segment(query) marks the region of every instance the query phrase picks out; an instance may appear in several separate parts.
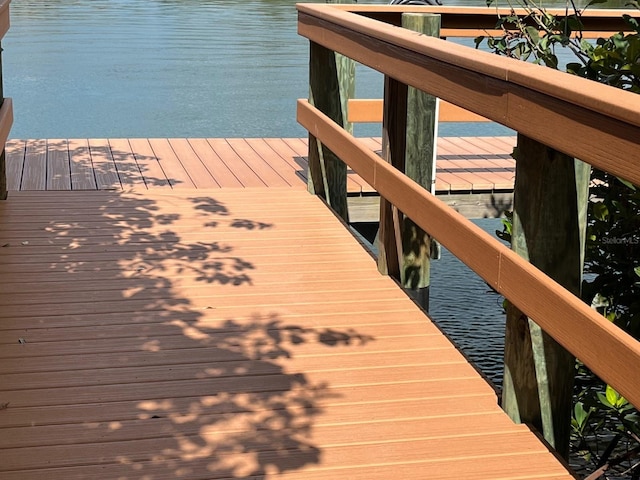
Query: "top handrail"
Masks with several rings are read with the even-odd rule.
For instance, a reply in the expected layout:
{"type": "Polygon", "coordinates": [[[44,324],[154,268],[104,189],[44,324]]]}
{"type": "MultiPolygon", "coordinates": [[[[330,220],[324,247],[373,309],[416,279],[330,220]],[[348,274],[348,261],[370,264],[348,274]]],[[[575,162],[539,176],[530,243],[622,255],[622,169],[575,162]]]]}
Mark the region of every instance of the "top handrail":
{"type": "MultiPolygon", "coordinates": [[[[387,5],[337,4],[331,7],[341,10],[356,13],[363,16],[397,26],[401,26],[401,14],[406,13],[428,13],[441,15],[441,37],[474,37],[487,34],[495,35],[501,32],[495,29],[497,18],[509,16],[512,12],[511,8],[501,7],[494,8],[463,6],[421,6],[387,5]]],[[[622,19],[620,9],[588,9],[581,13],[581,20],[583,24],[582,33],[583,38],[595,38],[630,29],[622,19]]],[[[567,15],[566,9],[550,8],[544,11],[561,18],[567,15]]],[[[528,13],[523,9],[517,8],[512,11],[523,18],[528,13]]]]}

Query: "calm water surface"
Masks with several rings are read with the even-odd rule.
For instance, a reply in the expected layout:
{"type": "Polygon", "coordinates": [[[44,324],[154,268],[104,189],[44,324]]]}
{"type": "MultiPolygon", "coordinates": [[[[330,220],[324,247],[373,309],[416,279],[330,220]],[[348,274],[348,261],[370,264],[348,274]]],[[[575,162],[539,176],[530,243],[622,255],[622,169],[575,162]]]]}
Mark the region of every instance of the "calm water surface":
{"type": "MultiPolygon", "coordinates": [[[[297,35],[295,2],[280,0],[250,0],[242,2],[224,2],[220,0],[173,1],[169,0],[14,0],[11,6],[11,28],[3,43],[4,82],[6,95],[14,98],[15,120],[11,135],[15,138],[136,137],[261,137],[303,136],[306,132],[295,122],[295,99],[308,96],[308,41],[297,35]]],[[[357,96],[363,98],[382,97],[382,78],[377,73],[363,67],[358,69],[357,96]]],[[[360,125],[357,134],[380,135],[380,126],[360,125]]],[[[441,133],[455,135],[469,128],[448,124],[441,133]]],[[[479,127],[493,135],[509,131],[484,125],[479,127]]]]}
{"type": "Polygon", "coordinates": [[[4,43],[5,95],[14,97],[16,118],[11,137],[121,137],[270,136],[301,135],[303,130],[295,125],[294,98],[306,96],[306,42],[296,35],[294,2],[273,1],[259,2],[125,0],[25,1],[16,0],[11,5],[12,25],[4,43]]]}
{"type": "MultiPolygon", "coordinates": [[[[11,28],[3,43],[4,94],[14,98],[15,120],[11,135],[15,138],[136,137],[260,137],[304,136],[305,132],[295,121],[295,99],[308,96],[308,41],[297,35],[295,2],[291,0],[246,0],[241,3],[218,0],[13,0],[11,7],[11,28]]],[[[383,79],[376,73],[362,67],[358,70],[357,95],[362,98],[381,97],[383,79]]],[[[474,134],[510,134],[506,128],[476,124],[474,134]]],[[[442,135],[469,134],[469,125],[448,125],[441,127],[442,135]]],[[[359,126],[358,134],[379,135],[380,126],[359,126]]],[[[486,5],[484,0],[444,0],[448,4],[486,5]]]]}

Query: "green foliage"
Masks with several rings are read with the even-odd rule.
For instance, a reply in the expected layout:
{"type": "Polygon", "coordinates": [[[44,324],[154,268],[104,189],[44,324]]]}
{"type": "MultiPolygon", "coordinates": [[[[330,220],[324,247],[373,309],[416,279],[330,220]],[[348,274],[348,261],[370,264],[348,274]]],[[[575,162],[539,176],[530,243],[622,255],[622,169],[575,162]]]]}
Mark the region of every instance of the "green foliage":
{"type": "MultiPolygon", "coordinates": [[[[529,61],[556,69],[559,65],[555,47],[563,47],[571,49],[579,58],[583,59],[581,32],[583,28],[579,10],[564,17],[557,17],[546,12],[543,8],[528,0],[522,0],[527,13],[524,17],[517,15],[513,9],[510,15],[498,18],[495,29],[503,31],[502,37],[479,37],[475,39],[476,48],[486,39],[489,49],[498,54],[521,60],[529,61]]],[[[496,0],[487,0],[487,5],[491,6],[496,0]]],[[[595,0],[591,3],[600,3],[605,0],[595,0]]]]}
{"type": "Polygon", "coordinates": [[[636,338],[640,338],[640,282],[638,282],[638,273],[640,266],[640,190],[607,173],[595,170],[592,172],[593,184],[590,191],[592,199],[589,206],[589,219],[587,233],[587,249],[585,257],[585,270],[590,276],[588,281],[583,282],[583,298],[589,302],[595,297],[599,297],[602,313],[636,338]]]}
{"type": "Polygon", "coordinates": [[[607,385],[605,390],[605,394],[598,392],[597,395],[600,401],[606,408],[613,409],[619,412],[623,409],[628,406],[628,401],[609,385],[607,385]]]}
{"type": "Polygon", "coordinates": [[[640,94],[640,64],[638,60],[640,56],[640,27],[637,20],[627,15],[623,15],[624,20],[634,33],[629,34],[617,33],[606,39],[599,38],[594,45],[585,42],[582,46],[589,60],[586,64],[576,63],[571,63],[566,66],[568,72],[603,83],[634,92],[640,94]]]}
{"type": "Polygon", "coordinates": [[[572,430],[574,434],[580,436],[584,436],[586,430],[589,426],[589,420],[591,416],[595,409],[591,407],[586,411],[582,402],[576,402],[574,406],[574,410],[571,421],[572,430]]]}
{"type": "Polygon", "coordinates": [[[510,243],[512,237],[513,217],[513,212],[507,211],[505,214],[505,218],[501,219],[503,229],[502,231],[496,230],[496,236],[505,242],[510,243]]]}

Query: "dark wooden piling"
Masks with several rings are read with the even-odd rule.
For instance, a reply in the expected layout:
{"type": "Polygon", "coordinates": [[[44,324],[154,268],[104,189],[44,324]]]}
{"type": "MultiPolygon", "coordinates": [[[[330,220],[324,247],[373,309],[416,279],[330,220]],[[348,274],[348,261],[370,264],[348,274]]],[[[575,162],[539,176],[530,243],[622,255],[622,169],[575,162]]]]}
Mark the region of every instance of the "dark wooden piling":
{"type": "MultiPolygon", "coordinates": [[[[310,60],[309,75],[310,87],[309,102],[327,115],[349,132],[353,132],[353,125],[347,120],[347,108],[349,98],[353,97],[355,89],[355,62],[347,57],[336,53],[314,42],[310,42],[310,60]]],[[[325,146],[318,142],[315,137],[309,134],[309,160],[308,189],[312,193],[323,197],[336,213],[344,220],[348,222],[347,196],[347,167],[338,157],[325,146]]],[[[355,3],[351,0],[343,0],[329,3],[355,3]]]]}
{"type": "MultiPolygon", "coordinates": [[[[437,101],[435,97],[401,83],[387,76],[385,80],[385,92],[383,122],[383,156],[391,164],[430,192],[434,192],[437,130],[437,101]]],[[[404,216],[385,200],[381,199],[380,212],[379,255],[379,268],[381,272],[396,277],[424,309],[428,311],[429,296],[431,243],[430,236],[410,219],[404,216]]],[[[404,28],[432,36],[439,36],[440,26],[440,15],[407,13],[402,15],[402,24],[404,28]]]]}
{"type": "MultiPolygon", "coordinates": [[[[2,139],[1,151],[0,156],[0,200],[5,200],[8,194],[7,189],[6,162],[5,147],[5,143],[6,139],[2,139]]],[[[0,109],[4,103],[3,79],[2,76],[2,48],[0,42],[0,109]]]]}

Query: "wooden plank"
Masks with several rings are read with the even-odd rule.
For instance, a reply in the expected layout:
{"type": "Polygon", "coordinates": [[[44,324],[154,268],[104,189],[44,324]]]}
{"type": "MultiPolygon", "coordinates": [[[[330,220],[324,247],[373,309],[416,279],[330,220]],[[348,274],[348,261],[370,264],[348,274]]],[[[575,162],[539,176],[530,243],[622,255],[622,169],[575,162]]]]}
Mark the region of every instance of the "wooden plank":
{"type": "Polygon", "coordinates": [[[5,148],[6,160],[7,190],[11,191],[20,190],[21,186],[24,161],[26,150],[26,140],[11,139],[7,141],[5,148]]]}
{"type": "Polygon", "coordinates": [[[184,187],[191,188],[195,186],[193,180],[182,164],[179,162],[175,153],[167,139],[148,139],[155,156],[170,184],[172,188],[179,187],[184,187]]]}
{"type": "MultiPolygon", "coordinates": [[[[528,432],[521,431],[486,435],[470,435],[469,439],[474,443],[473,456],[467,452],[468,445],[455,437],[434,438],[414,440],[407,449],[406,442],[397,442],[341,445],[336,439],[323,449],[322,470],[333,467],[368,467],[377,463],[376,459],[384,458],[387,464],[424,462],[426,457],[431,462],[448,460],[451,464],[451,457],[463,459],[471,457],[475,460],[500,456],[503,463],[501,467],[495,462],[490,462],[497,471],[507,472],[528,455],[545,453],[539,442],[535,443],[528,432]],[[514,456],[518,460],[507,463],[504,450],[508,447],[515,451],[514,456]]],[[[122,463],[117,460],[124,456],[130,464],[149,459],[158,451],[163,451],[166,461],[179,460],[185,455],[176,446],[177,438],[167,435],[161,437],[109,445],[110,456],[104,456],[105,444],[100,443],[58,446],[34,447],[27,449],[7,449],[0,452],[1,463],[9,472],[19,466],[31,468],[71,467],[84,464],[84,459],[91,458],[96,466],[122,463]]],[[[252,441],[248,439],[234,449],[242,451],[260,450],[262,459],[267,464],[279,463],[278,458],[282,453],[270,446],[262,445],[262,440],[258,438],[252,441]]],[[[209,447],[201,447],[205,452],[213,449],[216,441],[215,423],[199,435],[185,436],[184,441],[189,443],[202,442],[209,447]]],[[[233,462],[233,455],[239,455],[233,451],[226,453],[217,453],[218,461],[225,463],[233,462]]],[[[550,473],[557,475],[562,473],[561,465],[541,461],[550,473]]],[[[452,478],[449,473],[444,477],[445,469],[443,464],[434,467],[436,478],[452,478]]],[[[293,458],[294,463],[285,470],[291,470],[300,460],[293,458]]],[[[217,442],[225,438],[224,432],[217,436],[217,442]]],[[[262,424],[256,419],[246,419],[251,423],[262,424]]],[[[216,478],[224,478],[221,474],[209,473],[216,478]]],[[[203,455],[198,448],[196,458],[203,455]]],[[[232,432],[229,441],[234,444],[232,432]]],[[[494,476],[485,478],[498,478],[494,469],[494,476]]],[[[207,457],[207,462],[211,463],[212,459],[207,457]]],[[[311,443],[316,443],[312,436],[311,443]]],[[[486,467],[479,470],[486,472],[486,467]]],[[[566,478],[573,478],[567,474],[566,478]]]]}
{"type": "MultiPolygon", "coordinates": [[[[317,328],[355,328],[356,326],[374,324],[382,316],[386,316],[388,324],[396,324],[406,318],[413,319],[416,314],[416,309],[410,309],[394,300],[376,302],[374,313],[366,302],[352,302],[343,305],[340,312],[318,312],[313,305],[295,305],[280,314],[279,318],[288,325],[297,325],[292,322],[301,322],[312,314],[318,323],[317,328]],[[351,325],[344,320],[349,316],[356,318],[351,325]]],[[[60,316],[50,315],[9,318],[2,319],[7,329],[19,330],[22,325],[23,329],[30,328],[57,328],[72,327],[76,325],[94,327],[98,326],[119,325],[126,317],[137,324],[161,323],[162,317],[179,322],[181,311],[168,309],[165,314],[158,316],[159,308],[149,308],[142,312],[130,312],[125,317],[119,312],[113,312],[68,314],[60,316]]],[[[240,332],[246,331],[247,326],[255,325],[256,317],[238,307],[202,313],[194,327],[211,328],[224,328],[228,331],[235,329],[240,332]],[[235,322],[227,322],[231,316],[235,322]]],[[[426,321],[424,331],[431,332],[432,326],[426,321]]],[[[13,349],[14,356],[21,357],[20,350],[13,349]]],[[[423,351],[427,346],[421,345],[416,350],[423,351]]],[[[89,352],[93,355],[98,352],[89,352]]]]}
{"type": "Polygon", "coordinates": [[[47,190],[71,190],[71,168],[69,158],[69,149],[67,140],[63,139],[47,139],[47,190]]]}
{"type": "MultiPolygon", "coordinates": [[[[221,362],[216,365],[220,368],[214,373],[199,373],[200,369],[190,364],[176,364],[169,366],[144,366],[74,370],[72,376],[67,372],[30,372],[12,375],[2,375],[3,390],[35,389],[58,389],[63,386],[67,389],[76,387],[117,385],[121,386],[131,384],[139,385],[157,382],[181,382],[197,378],[208,379],[238,379],[253,376],[274,376],[282,370],[270,363],[259,360],[240,359],[236,361],[221,362]]],[[[303,369],[309,381],[314,383],[325,380],[330,375],[333,387],[387,383],[390,378],[399,383],[423,381],[425,379],[434,382],[442,380],[470,380],[477,379],[477,372],[466,362],[443,364],[414,364],[410,366],[388,366],[370,367],[356,364],[352,369],[329,369],[323,366],[323,359],[316,360],[295,362],[296,368],[303,369]]],[[[284,343],[282,347],[289,348],[294,345],[284,343]]]]}
{"type": "MultiPolygon", "coordinates": [[[[373,461],[367,466],[319,469],[312,471],[307,468],[301,474],[298,470],[300,465],[308,465],[319,461],[306,450],[297,454],[290,454],[283,458],[276,455],[260,454],[259,458],[268,466],[275,465],[283,470],[277,477],[286,480],[301,478],[316,480],[326,480],[345,477],[361,480],[393,478],[409,478],[428,470],[430,477],[439,480],[453,480],[461,478],[472,478],[476,480],[520,480],[524,479],[565,480],[575,478],[558,472],[544,454],[516,455],[512,457],[499,456],[476,458],[460,460],[452,465],[451,460],[432,461],[426,460],[408,463],[396,462],[385,464],[373,461]],[[516,469],[522,472],[522,476],[516,477],[507,473],[516,469]],[[504,472],[500,477],[496,477],[496,472],[504,472]]],[[[51,476],[56,474],[63,475],[67,478],[94,478],[98,480],[109,480],[113,478],[126,478],[131,475],[132,470],[138,474],[143,473],[147,476],[160,480],[168,480],[186,471],[194,478],[200,479],[231,478],[227,468],[223,467],[230,462],[217,458],[214,465],[210,458],[171,459],[171,469],[164,465],[160,467],[157,461],[132,462],[124,455],[119,458],[127,462],[113,464],[97,472],[95,468],[83,466],[46,470],[27,471],[24,475],[14,472],[6,472],[7,480],[29,479],[36,472],[51,476]]],[[[250,477],[243,473],[244,478],[258,479],[265,476],[265,472],[250,477]]],[[[246,456],[252,457],[257,456],[257,452],[246,456]]]]}
{"type": "Polygon", "coordinates": [[[505,190],[512,189],[515,177],[514,172],[515,162],[509,162],[511,168],[505,169],[497,165],[489,155],[484,154],[485,150],[481,141],[476,142],[480,145],[475,145],[469,142],[464,138],[458,137],[454,138],[442,138],[440,143],[441,153],[447,160],[440,160],[440,166],[445,168],[447,173],[452,173],[461,178],[469,180],[472,185],[472,190],[505,190]]]}
{"type": "Polygon", "coordinates": [[[270,147],[293,168],[297,176],[305,185],[307,182],[307,164],[306,155],[301,155],[295,150],[282,138],[264,138],[263,141],[270,147]]]}
{"type": "Polygon", "coordinates": [[[171,185],[156,156],[148,140],[141,138],[129,139],[129,142],[147,188],[152,189],[163,188],[170,189],[171,185]]]}
{"type": "Polygon", "coordinates": [[[146,188],[145,182],[128,139],[109,139],[108,142],[110,151],[115,164],[116,169],[120,185],[124,188],[146,188]]]}
{"type": "Polygon", "coordinates": [[[21,188],[27,190],[46,190],[46,171],[47,153],[46,140],[32,140],[27,142],[26,151],[24,161],[21,188]]]}
{"type": "Polygon", "coordinates": [[[238,187],[242,187],[242,183],[238,179],[228,165],[224,163],[218,155],[213,149],[210,143],[205,138],[188,139],[189,144],[196,154],[213,177],[216,183],[223,188],[238,187]]]}
{"type": "MultiPolygon", "coordinates": [[[[2,374],[10,381],[20,380],[22,374],[30,374],[33,380],[36,373],[43,377],[48,373],[57,372],[58,378],[67,382],[63,372],[74,371],[83,372],[79,367],[90,367],[97,372],[109,369],[111,377],[116,374],[114,369],[143,367],[145,368],[156,367],[155,371],[173,371],[174,366],[184,369],[189,365],[185,379],[189,377],[195,369],[208,367],[214,362],[230,362],[230,355],[215,346],[195,348],[168,350],[159,355],[153,352],[106,353],[79,354],[72,356],[41,356],[35,357],[26,362],[24,356],[2,359],[2,374]]],[[[426,364],[428,357],[434,365],[450,365],[466,363],[462,356],[446,346],[439,348],[426,347],[410,351],[390,352],[381,348],[364,352],[327,355],[321,351],[317,354],[298,355],[295,361],[279,359],[275,362],[286,368],[293,366],[314,369],[321,365],[326,369],[334,369],[348,371],[355,369],[375,369],[382,366],[395,367],[420,367],[426,364]]],[[[224,368],[238,368],[241,372],[251,362],[234,359],[235,363],[226,363],[224,368]]],[[[157,323],[146,327],[149,335],[154,334],[157,323]]],[[[83,332],[78,327],[68,327],[67,331],[83,332]]],[[[135,375],[118,381],[132,381],[135,375]]],[[[406,327],[416,330],[417,325],[411,324],[406,327]]],[[[494,410],[496,401],[492,398],[491,404],[494,410]]],[[[272,333],[276,334],[278,330],[273,328],[272,333]]],[[[255,368],[264,368],[262,364],[255,368]]]]}
{"type": "MultiPolygon", "coordinates": [[[[319,328],[357,328],[379,325],[387,326],[410,323],[422,323],[422,331],[426,334],[437,334],[436,327],[424,318],[420,311],[390,300],[386,300],[370,305],[360,301],[347,304],[338,312],[329,308],[323,310],[308,306],[281,312],[280,317],[282,324],[275,323],[265,326],[265,331],[278,331],[283,326],[296,326],[307,319],[319,328]],[[349,316],[354,319],[349,322],[349,316]]],[[[90,332],[83,334],[86,330],[94,329],[109,331],[124,327],[131,328],[134,323],[140,330],[137,336],[139,338],[151,332],[143,330],[165,323],[163,318],[158,316],[158,310],[147,309],[143,312],[133,312],[125,317],[117,312],[109,312],[98,315],[83,314],[58,316],[50,315],[3,319],[4,331],[8,333],[31,330],[36,335],[43,334],[41,330],[55,329],[54,335],[74,330],[79,339],[86,340],[101,338],[97,335],[91,336],[90,332]],[[125,323],[129,318],[131,323],[125,323]]],[[[204,312],[192,326],[196,328],[209,328],[227,332],[244,332],[255,327],[256,316],[238,309],[225,309],[218,312],[204,312]],[[228,322],[230,314],[235,321],[228,322]]],[[[416,348],[399,348],[393,352],[420,352],[436,349],[440,350],[448,348],[446,342],[429,345],[422,343],[416,348]]],[[[3,358],[22,358],[29,354],[25,349],[13,349],[4,353],[3,358]]],[[[444,362],[452,360],[458,354],[451,352],[440,352],[439,358],[444,362]]],[[[389,348],[382,349],[375,343],[369,353],[391,352],[389,348]]],[[[143,354],[155,351],[135,348],[131,351],[143,354]]],[[[162,349],[162,356],[169,353],[169,349],[162,349]]],[[[43,352],[36,357],[43,358],[48,357],[43,352]]],[[[179,316],[180,311],[169,314],[179,316]]],[[[113,356],[114,352],[107,351],[106,354],[113,356]]],[[[368,268],[361,268],[360,275],[368,268]]],[[[303,330],[299,333],[313,332],[303,330]]],[[[66,341],[74,337],[67,336],[66,341]]],[[[9,345],[14,342],[2,342],[9,345]]],[[[29,367],[18,367],[23,370],[29,367]]]]}
{"type": "Polygon", "coordinates": [[[95,175],[93,169],[89,147],[88,140],[68,139],[68,147],[70,160],[71,182],[71,186],[73,190],[97,190],[95,175]]]}
{"type": "Polygon", "coordinates": [[[220,186],[198,156],[189,143],[188,139],[182,139],[177,138],[168,140],[168,141],[175,154],[177,159],[188,174],[195,187],[200,188],[214,188],[220,186]]]}
{"type": "Polygon", "coordinates": [[[118,175],[117,169],[113,157],[108,140],[106,139],[90,139],[88,140],[97,188],[100,190],[118,190],[122,188],[118,175]]]}
{"type": "MultiPolygon", "coordinates": [[[[441,15],[443,24],[442,37],[467,37],[474,38],[480,35],[488,35],[499,36],[502,32],[495,29],[495,18],[511,15],[514,10],[519,16],[524,17],[528,13],[525,9],[501,7],[489,10],[481,7],[469,6],[421,5],[417,6],[405,5],[394,5],[360,4],[351,6],[332,5],[334,8],[357,13],[364,16],[400,26],[400,14],[407,12],[422,13],[432,13],[441,15]]],[[[622,20],[621,11],[614,9],[599,9],[594,11],[588,10],[581,14],[584,18],[581,33],[587,38],[609,37],[612,33],[627,32],[629,28],[622,20]]],[[[544,8],[549,14],[562,18],[567,14],[567,10],[555,8],[544,8]]]]}
{"type": "Polygon", "coordinates": [[[286,159],[287,154],[278,152],[263,138],[246,138],[246,142],[260,158],[261,158],[289,185],[293,187],[304,187],[305,183],[301,182],[302,178],[291,165],[291,163],[286,159]]]}
{"type": "Polygon", "coordinates": [[[464,137],[457,140],[466,145],[472,154],[477,155],[490,161],[494,167],[500,167],[511,170],[515,168],[515,160],[511,154],[515,145],[515,137],[512,144],[507,142],[505,147],[504,137],[464,137]]]}
{"type": "MultiPolygon", "coordinates": [[[[383,108],[381,99],[350,99],[348,105],[348,121],[356,123],[377,123],[382,122],[382,114],[383,108]]],[[[491,121],[486,118],[464,109],[448,102],[442,101],[439,105],[439,109],[438,122],[486,122],[491,121]]]]}
{"type": "MultiPolygon", "coordinates": [[[[335,442],[341,435],[343,439],[352,437],[354,423],[359,429],[358,440],[362,443],[379,441],[382,437],[396,442],[407,437],[412,438],[445,436],[452,432],[466,431],[470,435],[489,432],[496,433],[513,432],[519,430],[494,407],[481,415],[475,414],[451,416],[449,428],[440,418],[420,416],[417,409],[417,415],[405,420],[398,418],[391,409],[378,408],[382,411],[375,411],[372,405],[357,405],[340,415],[324,416],[315,426],[315,442],[323,443],[335,442]],[[386,418],[393,419],[398,425],[397,429],[393,427],[394,422],[388,422],[386,418]],[[371,419],[373,414],[376,421],[365,421],[371,419]]],[[[27,436],[24,429],[16,428],[6,431],[0,442],[0,448],[13,445],[18,448],[49,445],[61,445],[95,441],[96,433],[82,425],[75,424],[51,428],[47,426],[35,425],[27,436]]],[[[115,430],[108,435],[109,441],[128,441],[137,440],[142,432],[147,435],[157,435],[167,428],[166,421],[156,422],[155,427],[139,419],[125,419],[121,423],[121,428],[115,430]],[[138,429],[138,437],[134,434],[138,429]]],[[[221,420],[214,412],[201,416],[202,423],[214,423],[221,420]]],[[[187,425],[183,432],[188,435],[197,434],[198,425],[187,425]]],[[[431,402],[423,400],[415,402],[406,402],[415,407],[428,407],[431,402]]],[[[457,408],[464,407],[458,403],[457,408]]],[[[226,425],[225,433],[229,432],[226,425]]]]}
{"type": "Polygon", "coordinates": [[[4,37],[8,30],[10,25],[10,17],[9,10],[10,0],[2,0],[0,3],[0,38],[4,37]]]}
{"type": "Polygon", "coordinates": [[[247,166],[247,165],[237,153],[225,139],[206,139],[216,154],[229,169],[244,187],[265,187],[266,185],[252,169],[247,166]]]}
{"type": "MultiPolygon", "coordinates": [[[[243,376],[220,377],[208,374],[196,367],[188,379],[170,379],[146,382],[141,378],[138,382],[98,385],[93,383],[76,386],[61,385],[54,388],[25,388],[2,391],[3,401],[8,402],[15,408],[40,407],[46,406],[120,402],[153,399],[203,397],[228,394],[232,396],[270,392],[287,392],[291,386],[293,374],[284,372],[278,368],[273,368],[273,374],[267,375],[249,373],[243,376]]],[[[340,395],[344,403],[359,402],[373,403],[406,399],[428,399],[443,398],[443,392],[456,392],[454,396],[465,396],[476,397],[483,394],[496,398],[494,393],[484,380],[478,376],[447,379],[427,379],[412,381],[395,381],[391,378],[379,376],[377,380],[364,377],[359,382],[358,375],[349,377],[344,381],[330,382],[331,374],[322,381],[326,386],[322,388],[329,395],[340,395]]],[[[223,363],[210,366],[212,372],[217,368],[224,372],[223,363]]],[[[61,355],[73,355],[72,350],[61,350],[61,355]]],[[[319,345],[314,352],[326,350],[327,345],[319,345]]],[[[303,344],[304,350],[313,351],[311,345],[303,344]]],[[[233,355],[233,351],[220,345],[229,355],[233,355]]],[[[106,350],[103,345],[96,353],[106,350]]],[[[288,346],[283,346],[285,351],[290,351],[288,346]]],[[[191,341],[192,348],[198,342],[191,341]]],[[[249,342],[244,348],[252,348],[249,342]]],[[[75,375],[72,371],[66,379],[75,375]]],[[[538,441],[539,448],[543,449],[542,444],[538,441]]],[[[310,380],[311,385],[318,383],[310,380]]],[[[115,350],[122,353],[126,350],[115,350]]],[[[146,342],[155,342],[151,339],[146,342]]]]}
{"type": "MultiPolygon", "coordinates": [[[[247,165],[262,181],[268,187],[282,187],[291,185],[287,180],[282,177],[271,164],[267,162],[268,159],[260,156],[252,147],[247,139],[227,139],[227,142],[236,153],[247,165]]],[[[297,177],[293,180],[297,183],[297,177]]]]}

